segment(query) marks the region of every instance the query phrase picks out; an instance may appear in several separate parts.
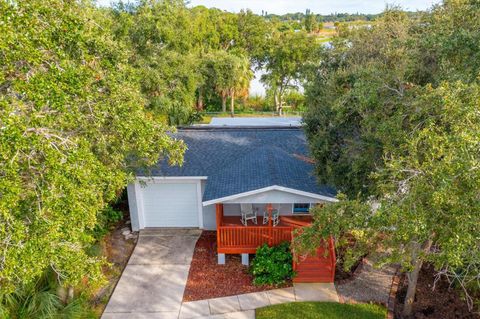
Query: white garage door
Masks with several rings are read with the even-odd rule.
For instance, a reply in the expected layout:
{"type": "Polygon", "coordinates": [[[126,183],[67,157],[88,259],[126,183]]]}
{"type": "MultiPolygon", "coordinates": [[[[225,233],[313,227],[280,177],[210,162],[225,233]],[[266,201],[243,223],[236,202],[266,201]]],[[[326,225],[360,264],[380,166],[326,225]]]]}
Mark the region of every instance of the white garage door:
{"type": "Polygon", "coordinates": [[[197,184],[191,183],[162,183],[160,184],[148,184],[148,186],[141,188],[142,191],[145,227],[199,227],[198,215],[197,184]]]}

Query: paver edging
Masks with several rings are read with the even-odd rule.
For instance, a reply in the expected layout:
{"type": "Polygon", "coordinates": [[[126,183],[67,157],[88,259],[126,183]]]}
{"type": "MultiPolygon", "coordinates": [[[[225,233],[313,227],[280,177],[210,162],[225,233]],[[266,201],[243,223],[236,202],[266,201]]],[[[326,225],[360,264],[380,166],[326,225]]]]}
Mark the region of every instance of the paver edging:
{"type": "Polygon", "coordinates": [[[400,267],[397,266],[396,272],[395,273],[392,279],[392,283],[389,295],[387,306],[387,312],[386,319],[394,319],[395,313],[395,302],[399,284],[400,280],[400,267]]]}

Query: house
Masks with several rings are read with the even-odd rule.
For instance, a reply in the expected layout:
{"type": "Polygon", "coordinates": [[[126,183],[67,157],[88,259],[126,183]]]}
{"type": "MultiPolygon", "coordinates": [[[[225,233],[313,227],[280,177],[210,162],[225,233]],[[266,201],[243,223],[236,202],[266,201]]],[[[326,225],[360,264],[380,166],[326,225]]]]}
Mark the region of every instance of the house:
{"type": "Polygon", "coordinates": [[[136,182],[127,186],[132,226],[133,231],[151,227],[191,227],[217,231],[217,249],[219,263],[225,263],[225,254],[242,254],[242,261],[248,265],[248,254],[254,253],[257,247],[265,243],[272,245],[292,238],[292,231],[309,223],[311,219],[308,212],[311,205],[321,205],[336,201],[334,188],[318,184],[314,172],[313,162],[308,156],[306,137],[300,126],[209,126],[180,128],[174,137],[184,140],[188,148],[185,154],[183,166],[169,166],[164,159],[147,172],[137,174],[136,182]],[[256,221],[252,219],[242,223],[242,211],[244,207],[250,208],[250,212],[257,215],[256,221]]]}

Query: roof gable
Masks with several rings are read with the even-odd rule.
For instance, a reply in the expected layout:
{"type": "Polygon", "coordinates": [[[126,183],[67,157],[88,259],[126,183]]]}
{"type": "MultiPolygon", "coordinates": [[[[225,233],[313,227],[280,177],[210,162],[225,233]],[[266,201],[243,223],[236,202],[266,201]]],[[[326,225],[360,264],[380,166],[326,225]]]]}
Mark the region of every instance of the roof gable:
{"type": "Polygon", "coordinates": [[[234,204],[243,203],[263,204],[268,203],[284,204],[301,203],[310,203],[333,202],[339,201],[337,199],[327,196],[305,192],[294,189],[273,185],[265,188],[249,191],[244,193],[236,194],[225,197],[218,198],[203,202],[204,207],[205,206],[217,203],[236,203],[234,204]]]}

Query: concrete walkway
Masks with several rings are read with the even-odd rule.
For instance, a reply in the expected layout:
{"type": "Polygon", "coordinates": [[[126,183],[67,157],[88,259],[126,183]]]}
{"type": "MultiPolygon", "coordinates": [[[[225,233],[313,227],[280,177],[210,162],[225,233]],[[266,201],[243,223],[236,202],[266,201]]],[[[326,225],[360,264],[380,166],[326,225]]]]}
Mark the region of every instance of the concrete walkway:
{"type": "Polygon", "coordinates": [[[337,285],[337,289],[341,299],[345,302],[375,302],[384,304],[388,303],[389,296],[393,278],[396,272],[396,266],[386,266],[381,269],[374,268],[372,262],[367,259],[365,259],[359,274],[352,280],[342,284],[337,285]]]}
{"type": "Polygon", "coordinates": [[[153,319],[160,318],[165,319],[178,318],[194,248],[201,231],[192,229],[154,229],[141,231],[138,242],[130,259],[120,279],[102,316],[103,319],[122,319],[127,318],[132,319],[149,318],[153,319]]]}
{"type": "Polygon", "coordinates": [[[195,318],[202,319],[255,319],[255,309],[271,305],[299,301],[323,301],[338,302],[339,300],[335,287],[333,283],[329,284],[313,284],[294,284],[294,287],[290,288],[277,289],[263,292],[259,292],[212,299],[203,300],[183,303],[178,318],[183,319],[195,318]]]}
{"type": "Polygon", "coordinates": [[[195,245],[201,231],[189,229],[157,229],[141,231],[137,245],[119,281],[103,314],[101,319],[177,319],[200,318],[223,319],[255,319],[255,313],[254,309],[275,304],[299,301],[331,301],[338,302],[339,300],[334,284],[295,284],[294,287],[226,297],[182,303],[183,296],[195,245]]]}

